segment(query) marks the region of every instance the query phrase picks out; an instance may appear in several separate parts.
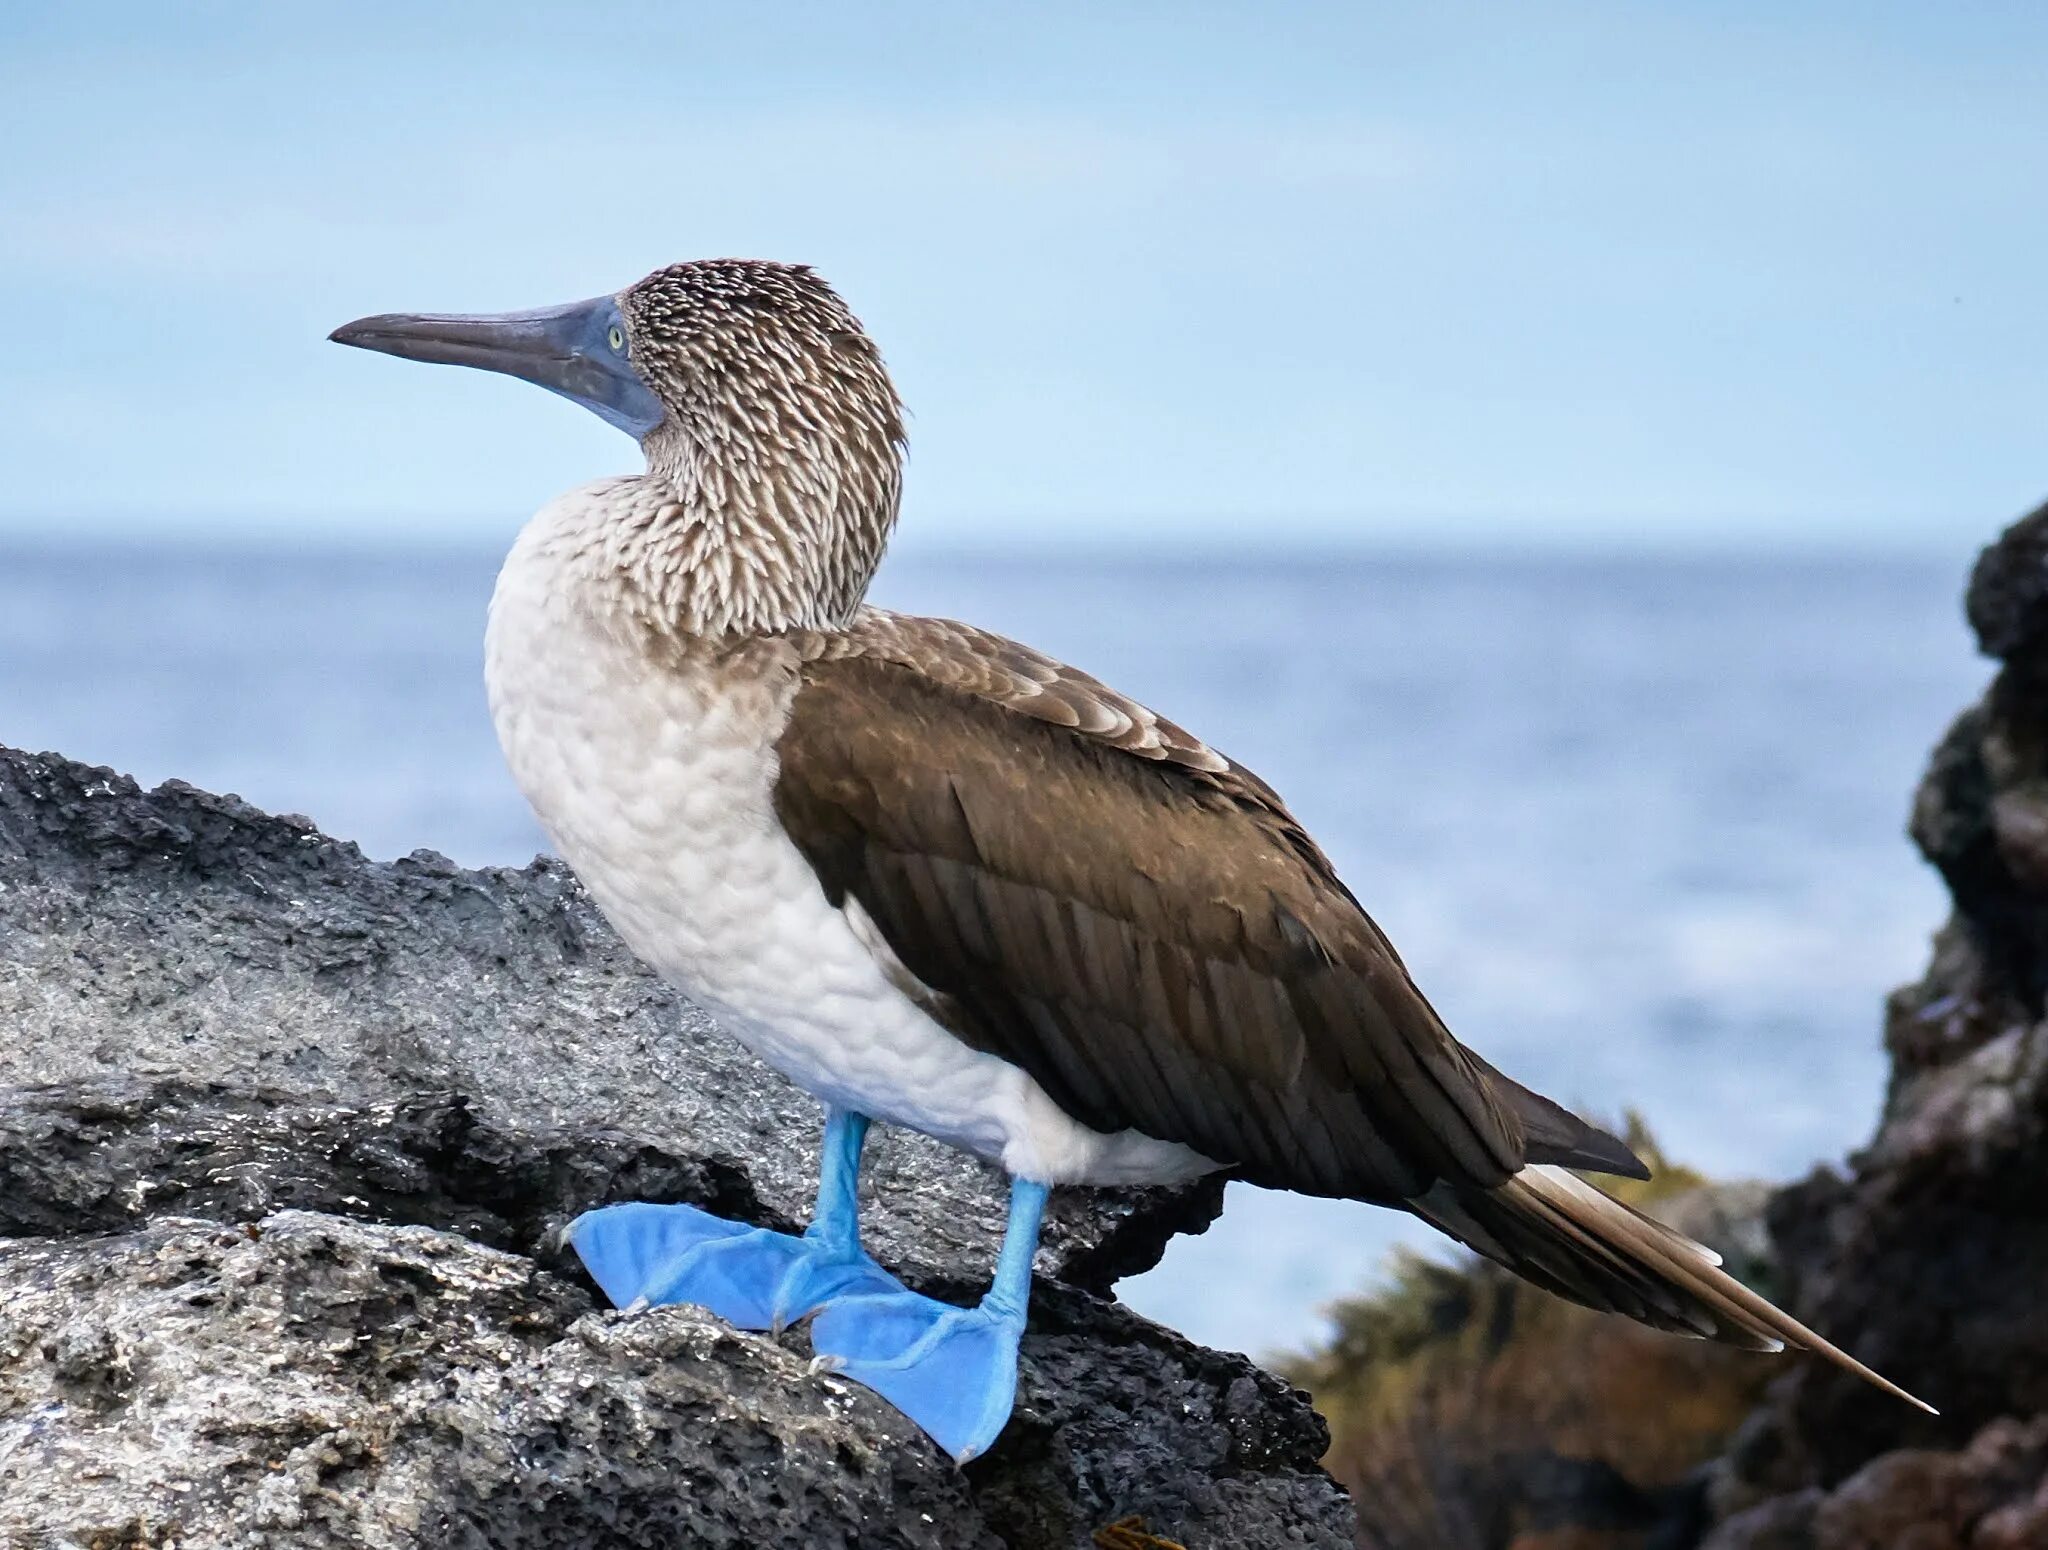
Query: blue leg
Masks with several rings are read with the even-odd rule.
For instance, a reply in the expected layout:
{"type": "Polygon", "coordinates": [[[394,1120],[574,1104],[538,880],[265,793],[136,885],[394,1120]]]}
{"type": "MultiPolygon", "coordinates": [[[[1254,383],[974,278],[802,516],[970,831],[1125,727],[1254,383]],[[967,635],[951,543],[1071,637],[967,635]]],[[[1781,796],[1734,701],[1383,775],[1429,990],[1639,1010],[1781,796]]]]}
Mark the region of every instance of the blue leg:
{"type": "Polygon", "coordinates": [[[1006,1233],[990,1290],[976,1308],[960,1308],[903,1290],[888,1294],[843,1297],[821,1309],[810,1330],[818,1363],[880,1393],[962,1463],[986,1451],[1006,1424],[1014,1405],[1018,1345],[1025,1327],[1032,1264],[1048,1190],[1043,1184],[1013,1179],[1006,1233]]]}
{"type": "Polygon", "coordinates": [[[836,1108],[828,1111],[816,1213],[804,1235],[797,1237],[722,1219],[689,1205],[621,1204],[586,1212],[571,1224],[568,1237],[588,1271],[616,1306],[687,1303],[704,1306],[739,1328],[778,1330],[805,1317],[834,1296],[902,1293],[903,1287],[864,1254],[859,1244],[857,1186],[860,1155],[869,1123],[865,1116],[836,1108]]]}

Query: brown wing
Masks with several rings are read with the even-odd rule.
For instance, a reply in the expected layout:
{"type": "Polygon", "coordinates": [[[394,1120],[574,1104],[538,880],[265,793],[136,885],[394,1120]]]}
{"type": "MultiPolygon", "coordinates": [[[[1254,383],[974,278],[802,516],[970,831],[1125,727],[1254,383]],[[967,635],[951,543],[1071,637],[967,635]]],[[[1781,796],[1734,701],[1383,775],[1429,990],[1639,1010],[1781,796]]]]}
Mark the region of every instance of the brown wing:
{"type": "Polygon", "coordinates": [[[858,899],[939,1014],[959,1035],[1024,1067],[1071,1113],[1104,1131],[1131,1128],[1189,1145],[1262,1184],[1401,1205],[1550,1291],[1662,1327],[1756,1348],[1800,1344],[1897,1395],[1896,1387],[1723,1273],[1706,1251],[1575,1178],[1556,1164],[1647,1176],[1623,1144],[1505,1077],[1452,1040],[1380,934],[1269,788],[1186,734],[1087,677],[1013,644],[952,623],[865,613],[847,635],[813,638],[781,749],[777,810],[834,897],[858,899]]]}
{"type": "Polygon", "coordinates": [[[1389,1203],[1421,1194],[1440,1178],[1481,1186],[1502,1183],[1532,1156],[1636,1173],[1641,1167],[1620,1144],[1495,1074],[1451,1038],[1386,941],[1269,788],[1184,732],[1089,678],[1010,642],[956,624],[866,611],[848,634],[813,638],[781,752],[777,813],[834,898],[856,898],[959,1036],[1026,1069],[1066,1111],[1099,1130],[1131,1129],[1188,1145],[1262,1184],[1389,1203]]]}

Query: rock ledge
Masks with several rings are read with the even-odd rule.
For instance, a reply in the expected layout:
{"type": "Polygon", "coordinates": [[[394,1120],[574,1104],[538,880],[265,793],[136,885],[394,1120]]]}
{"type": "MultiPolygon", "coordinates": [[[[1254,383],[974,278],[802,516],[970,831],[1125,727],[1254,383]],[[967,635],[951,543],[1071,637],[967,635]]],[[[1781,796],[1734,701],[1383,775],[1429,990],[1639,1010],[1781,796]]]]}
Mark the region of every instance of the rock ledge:
{"type": "MultiPolygon", "coordinates": [[[[1136,1513],[1154,1534],[1200,1546],[1349,1545],[1350,1505],[1316,1463],[1328,1438],[1305,1397],[1241,1357],[1202,1350],[1107,1300],[1114,1279],[1150,1267],[1172,1235],[1213,1220],[1221,1187],[1064,1195],[1049,1216],[1014,1422],[992,1453],[962,1472],[872,1395],[808,1369],[802,1335],[743,1335],[692,1309],[612,1313],[556,1242],[561,1223],[589,1205],[625,1198],[683,1200],[775,1227],[801,1223],[814,1181],[817,1111],[632,961],[562,867],[467,872],[428,852],[381,865],[312,828],[173,782],[147,793],[108,771],[0,749],[0,1545],[96,1546],[554,1547],[1088,1545],[1095,1531],[1136,1513]]],[[[865,1180],[870,1244],[914,1285],[949,1296],[979,1289],[1001,1228],[1002,1193],[985,1170],[918,1137],[883,1131],[865,1180]]]]}

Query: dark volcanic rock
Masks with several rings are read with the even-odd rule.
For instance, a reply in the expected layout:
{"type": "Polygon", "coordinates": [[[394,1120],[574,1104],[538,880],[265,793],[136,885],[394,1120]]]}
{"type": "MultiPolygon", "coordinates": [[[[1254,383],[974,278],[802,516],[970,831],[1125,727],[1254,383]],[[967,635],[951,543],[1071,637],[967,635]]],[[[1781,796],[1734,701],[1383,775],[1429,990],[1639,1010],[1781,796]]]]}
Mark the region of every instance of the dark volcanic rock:
{"type": "Polygon", "coordinates": [[[290,1210],[244,1226],[169,1216],[123,1235],[32,1240],[0,1260],[0,1543],[193,1546],[643,1546],[1086,1544],[1093,1530],[1132,1512],[1213,1545],[1347,1544],[1346,1504],[1311,1464],[1321,1426],[1300,1399],[1244,1362],[1201,1351],[1085,1293],[1053,1287],[1029,1338],[1018,1420],[1000,1448],[963,1474],[881,1400],[832,1377],[811,1374],[796,1334],[779,1341],[738,1333],[697,1309],[663,1308],[628,1317],[596,1310],[581,1284],[452,1234],[290,1210]]]}
{"type": "Polygon", "coordinates": [[[2048,503],[2010,526],[1997,542],[1982,553],[1970,579],[1965,602],[1966,615],[1985,655],[2003,660],[2041,649],[2048,634],[2048,503]]]}
{"type": "Polygon", "coordinates": [[[244,1227],[168,1217],[124,1236],[39,1241],[0,1256],[0,1414],[9,1415],[0,1543],[149,1544],[356,1546],[385,1543],[504,1547],[605,1543],[734,1546],[885,1543],[937,1547],[978,1542],[988,1534],[960,1475],[933,1467],[916,1429],[852,1386],[809,1376],[802,1358],[680,1307],[625,1320],[594,1313],[584,1291],[520,1258],[475,1246],[454,1235],[292,1212],[244,1227]]]}
{"type": "Polygon", "coordinates": [[[1894,1075],[1879,1131],[1845,1172],[1824,1171],[1782,1193],[1772,1204],[1771,1223],[1799,1316],[1944,1411],[1938,1420],[1874,1401],[1855,1381],[1806,1363],[1777,1386],[1721,1467],[1711,1493],[1726,1519],[1707,1543],[1719,1550],[2048,1545],[2048,1116],[2048,506],[2018,522],[1978,560],[1967,605],[1982,648],[2002,664],[1982,703],[1963,713],[1937,748],[1913,806],[1911,834],[1950,886],[1955,906],[1922,980],[1893,994],[1886,1022],[1894,1075]]]}
{"type": "Polygon", "coordinates": [[[1963,1450],[1901,1449],[1882,1454],[1831,1492],[1810,1488],[1769,1500],[1721,1524],[1705,1542],[1703,1550],[1943,1550],[2036,1550],[2048,1540],[2048,1418],[2026,1423],[2009,1420],[1993,1423],[1963,1450]]]}
{"type": "MultiPolygon", "coordinates": [[[[1345,1545],[1349,1506],[1316,1464],[1327,1435],[1302,1396],[1241,1358],[1198,1349],[1098,1295],[1214,1216],[1221,1188],[1069,1194],[1057,1201],[1040,1264],[1016,1418],[994,1451],[963,1472],[864,1390],[808,1373],[801,1331],[770,1341],[681,1308],[628,1316],[605,1309],[555,1237],[570,1215],[607,1199],[680,1199],[776,1227],[803,1220],[814,1177],[817,1111],[630,959],[561,867],[469,873],[426,853],[383,866],[311,829],[174,783],[149,794],[106,772],[0,750],[0,1544],[238,1546],[1072,1545],[1134,1513],[1155,1533],[1205,1545],[1345,1545]]],[[[1003,1197],[987,1171],[921,1138],[883,1131],[865,1182],[871,1244],[912,1281],[945,1294],[979,1289],[1001,1228],[1003,1197]]]]}

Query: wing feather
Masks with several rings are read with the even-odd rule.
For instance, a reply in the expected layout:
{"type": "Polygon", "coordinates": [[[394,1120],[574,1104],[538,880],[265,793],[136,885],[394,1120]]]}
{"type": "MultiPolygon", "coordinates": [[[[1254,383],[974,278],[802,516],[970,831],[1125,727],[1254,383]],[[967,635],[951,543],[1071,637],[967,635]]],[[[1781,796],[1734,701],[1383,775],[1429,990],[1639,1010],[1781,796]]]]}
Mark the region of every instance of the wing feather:
{"type": "Polygon", "coordinates": [[[1024,1067],[1074,1117],[1100,1130],[1132,1129],[1190,1146],[1262,1184],[1392,1203],[1424,1193],[1438,1178],[1476,1189],[1501,1185],[1566,1124],[1546,1105],[1533,1149],[1523,1093],[1457,1044],[1411,981],[1396,954],[1270,788],[1168,720],[1040,653],[962,625],[864,610],[849,631],[804,638],[802,678],[778,752],[777,813],[832,895],[852,895],[958,1036],[1024,1067]]]}
{"type": "Polygon", "coordinates": [[[1625,1144],[1500,1074],[1450,1036],[1385,939],[1271,789],[1176,726],[1088,677],[1014,643],[960,625],[864,610],[849,631],[804,639],[802,678],[780,749],[776,810],[831,896],[858,902],[922,1002],[961,1037],[1024,1067],[1068,1113],[1103,1131],[1130,1129],[1190,1146],[1260,1184],[1401,1205],[1555,1293],[1661,1327],[1759,1348],[1800,1344],[1896,1394],[1901,1391],[1715,1268],[1712,1255],[1564,1171],[1565,1166],[1645,1175],[1625,1144]]]}

